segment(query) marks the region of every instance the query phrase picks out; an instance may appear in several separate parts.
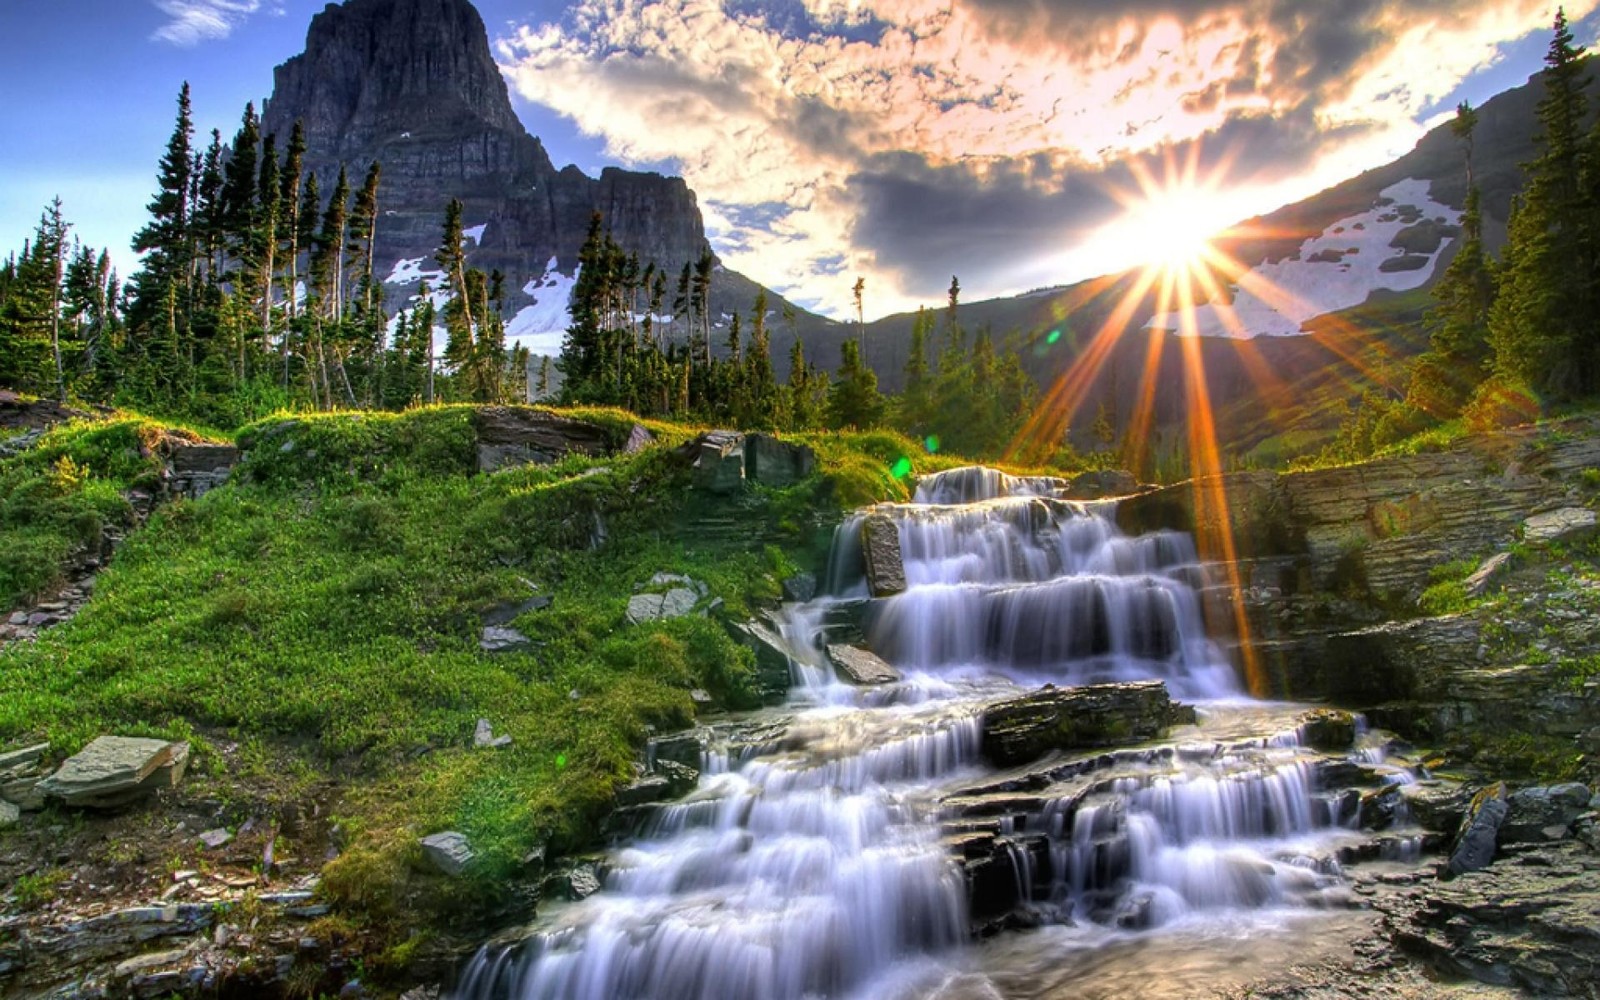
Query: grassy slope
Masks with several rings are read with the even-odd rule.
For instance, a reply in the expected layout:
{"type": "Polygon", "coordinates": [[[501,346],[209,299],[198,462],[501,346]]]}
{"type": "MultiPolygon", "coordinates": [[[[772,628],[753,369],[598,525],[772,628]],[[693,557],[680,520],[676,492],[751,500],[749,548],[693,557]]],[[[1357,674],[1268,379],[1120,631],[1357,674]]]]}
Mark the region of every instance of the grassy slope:
{"type": "MultiPolygon", "coordinates": [[[[633,626],[623,618],[628,597],[658,571],[683,572],[708,583],[733,616],[778,596],[778,580],[817,549],[818,513],[907,494],[889,470],[913,446],[891,433],[812,437],[825,475],[789,489],[718,501],[689,489],[686,465],[669,450],[695,429],[654,423],[661,445],[633,455],[476,475],[468,407],[446,407],[402,414],[337,415],[264,422],[239,432],[249,456],[226,488],[164,506],[121,547],[82,614],[31,643],[0,650],[0,746],[43,737],[62,755],[103,731],[193,739],[200,778],[225,766],[213,741],[240,742],[274,771],[339,784],[349,849],[325,871],[328,894],[368,920],[404,911],[416,900],[415,836],[448,827],[465,831],[482,855],[472,892],[494,885],[538,842],[558,850],[584,847],[651,725],[663,731],[692,722],[691,689],[706,688],[726,707],[751,704],[751,659],[712,617],[633,626]],[[514,623],[539,644],[532,652],[485,655],[477,646],[484,610],[535,593],[554,601],[514,623]],[[750,527],[737,542],[694,530],[697,517],[734,517],[750,527]],[[515,740],[495,752],[468,749],[479,716],[515,740]],[[609,538],[596,552],[590,542],[597,514],[609,538]]],[[[149,422],[130,419],[61,429],[31,453],[0,462],[7,531],[44,538],[11,572],[46,574],[87,531],[89,516],[118,517],[119,490],[153,473],[155,460],[136,457],[149,422]],[[74,454],[91,475],[50,486],[54,462],[74,454]]],[[[623,428],[633,423],[625,413],[587,411],[577,415],[623,428]]],[[[919,471],[956,464],[952,458],[921,456],[919,471]]]]}

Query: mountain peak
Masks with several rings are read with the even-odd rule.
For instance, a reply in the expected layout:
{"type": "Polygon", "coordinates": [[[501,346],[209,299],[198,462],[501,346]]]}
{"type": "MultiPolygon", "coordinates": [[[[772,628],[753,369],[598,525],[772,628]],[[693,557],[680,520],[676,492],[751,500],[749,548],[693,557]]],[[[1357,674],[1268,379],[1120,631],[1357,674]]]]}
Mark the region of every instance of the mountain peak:
{"type": "Polygon", "coordinates": [[[350,0],[343,4],[330,4],[311,20],[305,51],[275,68],[273,96],[263,112],[265,131],[287,134],[295,118],[303,120],[309,146],[323,156],[341,160],[368,154],[374,147],[404,139],[457,138],[474,133],[525,134],[510,104],[507,87],[490,53],[485,25],[468,0],[350,0]]]}

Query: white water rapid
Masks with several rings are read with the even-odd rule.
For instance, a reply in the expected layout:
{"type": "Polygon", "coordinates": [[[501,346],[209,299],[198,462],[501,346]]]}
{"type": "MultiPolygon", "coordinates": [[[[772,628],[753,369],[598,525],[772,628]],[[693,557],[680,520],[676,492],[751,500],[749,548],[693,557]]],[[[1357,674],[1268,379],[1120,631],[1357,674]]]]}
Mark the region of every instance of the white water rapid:
{"type": "MultiPolygon", "coordinates": [[[[781,632],[792,647],[794,690],[786,708],[708,731],[698,786],[685,800],[656,807],[636,834],[606,855],[603,890],[579,902],[551,907],[519,942],[486,946],[464,972],[454,995],[462,1000],[791,1000],[828,997],[1005,997],[1029,995],[972,944],[975,932],[1025,925],[1046,929],[1010,937],[1079,957],[1140,935],[1212,933],[1243,926],[1245,936],[1349,903],[1339,856],[1355,851],[1358,793],[1332,787],[1333,765],[1382,767],[1384,750],[1367,744],[1344,761],[1302,746],[1294,707],[1251,703],[1202,626],[1198,589],[1206,577],[1188,537],[1168,532],[1127,538],[1110,519],[1113,507],[1057,500],[1057,482],[970,468],[927,478],[913,503],[875,507],[839,528],[823,597],[784,609],[781,632]],[[1159,743],[1052,759],[1019,772],[996,773],[980,756],[984,707],[1050,683],[1060,687],[1155,679],[1165,682],[1174,698],[1198,704],[1200,722],[1159,743]],[[822,650],[828,624],[843,609],[865,607],[865,643],[903,673],[897,685],[860,689],[838,681],[822,650]],[[896,597],[868,602],[860,546],[860,517],[887,514],[897,522],[908,589],[896,597]]],[[[1383,850],[1407,852],[1404,837],[1388,839],[1383,850]]],[[[1049,961],[1037,951],[1011,965],[1049,961]]]]}

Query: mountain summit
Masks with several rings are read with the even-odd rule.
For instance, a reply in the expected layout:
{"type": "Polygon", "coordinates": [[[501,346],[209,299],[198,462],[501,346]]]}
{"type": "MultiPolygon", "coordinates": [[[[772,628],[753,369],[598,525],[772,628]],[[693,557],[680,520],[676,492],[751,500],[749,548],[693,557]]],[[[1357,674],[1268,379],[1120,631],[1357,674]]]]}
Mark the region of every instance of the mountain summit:
{"type": "Polygon", "coordinates": [[[445,206],[452,197],[462,200],[473,266],[505,272],[512,316],[507,332],[541,352],[554,353],[566,323],[567,296],[592,213],[600,210],[619,245],[673,273],[707,246],[697,199],[681,178],[606,168],[597,180],[571,165],[557,171],[539,140],[527,133],[512,108],[506,85],[490,53],[485,25],[467,0],[350,0],[327,7],[312,19],[304,51],[275,69],[273,94],[263,109],[263,132],[285,141],[296,119],[304,123],[308,146],[306,165],[327,192],[342,165],[356,185],[372,160],[382,164],[377,255],[391,302],[404,301],[427,275],[440,237],[445,206]]]}

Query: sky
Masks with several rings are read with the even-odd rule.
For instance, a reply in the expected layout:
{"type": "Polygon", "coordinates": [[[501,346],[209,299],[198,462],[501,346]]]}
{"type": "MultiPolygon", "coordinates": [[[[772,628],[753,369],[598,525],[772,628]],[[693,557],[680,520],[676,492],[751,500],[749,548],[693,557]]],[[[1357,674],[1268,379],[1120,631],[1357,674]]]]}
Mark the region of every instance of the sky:
{"type": "MultiPolygon", "coordinates": [[[[555,159],[593,173],[610,164],[682,174],[697,193],[714,247],[727,264],[813,308],[839,317],[850,312],[853,280],[864,276],[869,317],[937,300],[956,274],[969,300],[1057,285],[1134,266],[1175,233],[1205,232],[1279,207],[1404,153],[1463,98],[1478,104],[1538,69],[1555,4],[1529,0],[581,0],[478,0],[519,116],[555,159]]],[[[270,95],[273,67],[301,50],[309,20],[324,4],[302,0],[0,0],[0,253],[19,247],[56,194],[83,242],[110,247],[124,273],[135,264],[128,242],[144,219],[181,82],[191,81],[198,129],[232,135],[245,102],[270,95]]],[[[1582,44],[1600,35],[1600,0],[1566,3],[1582,44]]]]}

